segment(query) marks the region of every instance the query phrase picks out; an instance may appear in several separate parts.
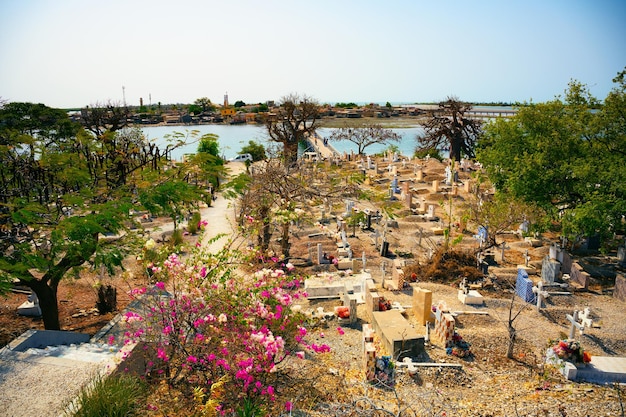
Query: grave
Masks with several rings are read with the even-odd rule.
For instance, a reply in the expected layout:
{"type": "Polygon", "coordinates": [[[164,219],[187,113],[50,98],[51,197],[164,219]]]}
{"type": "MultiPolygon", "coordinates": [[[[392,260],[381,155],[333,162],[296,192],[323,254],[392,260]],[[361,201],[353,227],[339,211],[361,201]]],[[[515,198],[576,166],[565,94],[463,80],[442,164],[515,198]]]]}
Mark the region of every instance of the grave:
{"type": "Polygon", "coordinates": [[[342,294],[351,292],[360,296],[359,302],[364,303],[363,294],[365,291],[365,281],[372,278],[368,272],[363,272],[358,274],[343,277],[333,274],[325,274],[307,278],[305,281],[305,289],[309,299],[336,298],[340,298],[342,294]]]}
{"type": "Polygon", "coordinates": [[[484,301],[483,296],[476,290],[470,290],[467,285],[467,281],[464,277],[459,286],[458,294],[458,298],[463,304],[468,305],[483,305],[484,301]]]}
{"type": "Polygon", "coordinates": [[[441,305],[436,307],[435,314],[435,323],[434,330],[435,334],[444,344],[452,339],[453,334],[454,336],[455,320],[452,314],[445,312],[443,307],[441,305]]]}
{"type": "Polygon", "coordinates": [[[573,378],[567,378],[580,382],[587,382],[601,384],[626,383],[626,357],[593,356],[590,362],[583,366],[575,365],[576,370],[573,375],[573,378]]]}
{"type": "Polygon", "coordinates": [[[418,333],[414,327],[412,327],[405,317],[397,310],[392,309],[387,311],[372,311],[373,318],[372,323],[373,328],[379,336],[386,353],[395,359],[400,360],[405,357],[415,357],[424,351],[424,335],[418,333]]]}
{"type": "Polygon", "coordinates": [[[426,325],[428,323],[434,323],[434,316],[432,313],[432,291],[421,288],[417,285],[413,285],[413,311],[418,323],[422,325],[426,325]]]}
{"type": "Polygon", "coordinates": [[[349,324],[353,324],[357,322],[358,317],[357,316],[357,304],[359,300],[359,296],[354,294],[344,293],[343,296],[343,306],[348,307],[349,311],[349,315],[348,320],[349,324]]]}
{"type": "Polygon", "coordinates": [[[570,272],[570,284],[575,287],[579,289],[583,289],[587,290],[588,288],[590,277],[589,273],[583,270],[582,266],[575,261],[572,265],[570,272]]]}
{"type": "Polygon", "coordinates": [[[535,303],[536,299],[533,290],[534,283],[528,277],[526,270],[522,268],[518,268],[515,291],[517,295],[525,301],[531,303],[535,303]]]}
{"type": "Polygon", "coordinates": [[[543,282],[550,284],[554,283],[558,277],[560,270],[560,263],[556,260],[549,257],[551,256],[546,256],[542,261],[541,277],[543,282]]]}
{"type": "Polygon", "coordinates": [[[379,311],[379,304],[381,296],[379,294],[376,290],[375,286],[372,280],[366,280],[366,289],[364,297],[365,298],[366,312],[368,320],[372,321],[373,317],[372,312],[375,311],[379,311]]]}

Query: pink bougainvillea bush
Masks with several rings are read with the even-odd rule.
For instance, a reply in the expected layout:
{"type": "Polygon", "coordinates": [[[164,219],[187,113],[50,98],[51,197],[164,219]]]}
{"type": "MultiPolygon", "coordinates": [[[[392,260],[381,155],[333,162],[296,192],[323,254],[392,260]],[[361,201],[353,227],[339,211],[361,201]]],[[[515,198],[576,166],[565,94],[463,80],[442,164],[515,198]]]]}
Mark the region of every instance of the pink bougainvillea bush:
{"type": "Polygon", "coordinates": [[[330,351],[328,345],[306,344],[305,316],[299,312],[294,302],[307,295],[300,290],[302,281],[292,274],[290,264],[280,269],[261,269],[255,272],[242,272],[232,266],[232,253],[225,250],[215,254],[207,254],[198,247],[184,260],[175,254],[170,255],[154,273],[155,286],[149,290],[143,289],[134,290],[133,294],[141,296],[142,308],[123,316],[127,327],[125,343],[133,343],[154,354],[146,362],[146,375],[153,378],[162,378],[170,384],[186,385],[196,398],[202,398],[203,407],[224,413],[231,412],[244,403],[259,407],[274,401],[280,380],[276,368],[288,357],[301,358],[304,351],[321,353],[330,351]]]}

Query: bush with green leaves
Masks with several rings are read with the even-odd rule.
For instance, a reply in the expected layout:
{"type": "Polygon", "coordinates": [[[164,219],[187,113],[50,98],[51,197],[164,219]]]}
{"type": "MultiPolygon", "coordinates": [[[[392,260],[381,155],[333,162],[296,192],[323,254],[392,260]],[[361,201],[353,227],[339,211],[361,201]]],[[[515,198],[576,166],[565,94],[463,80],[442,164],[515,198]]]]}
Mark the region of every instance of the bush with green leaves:
{"type": "Polygon", "coordinates": [[[137,377],[126,375],[108,377],[99,375],[91,382],[91,384],[81,390],[78,396],[70,407],[74,410],[71,414],[72,417],[126,417],[143,415],[143,409],[148,391],[147,385],[137,377]]]}

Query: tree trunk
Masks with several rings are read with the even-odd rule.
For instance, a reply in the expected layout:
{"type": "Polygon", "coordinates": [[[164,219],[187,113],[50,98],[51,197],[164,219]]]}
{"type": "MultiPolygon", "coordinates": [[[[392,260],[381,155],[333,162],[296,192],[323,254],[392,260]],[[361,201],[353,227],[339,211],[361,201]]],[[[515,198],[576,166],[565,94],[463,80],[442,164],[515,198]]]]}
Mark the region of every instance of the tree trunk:
{"type": "Polygon", "coordinates": [[[289,222],[282,224],[282,226],[281,249],[282,253],[285,258],[288,258],[290,254],[289,231],[290,229],[290,224],[289,222]]]}
{"type": "Polygon", "coordinates": [[[47,330],[60,330],[59,312],[58,307],[56,289],[54,289],[45,283],[39,280],[28,281],[27,285],[34,291],[38,298],[44,324],[44,328],[47,330]]]}
{"type": "Polygon", "coordinates": [[[509,337],[507,351],[506,357],[509,359],[513,359],[513,353],[516,336],[516,330],[512,325],[512,323],[509,323],[508,329],[509,337]]]}
{"type": "Polygon", "coordinates": [[[283,142],[284,147],[283,151],[284,165],[285,167],[289,167],[294,164],[297,160],[297,156],[299,140],[293,140],[295,141],[283,142]]]}

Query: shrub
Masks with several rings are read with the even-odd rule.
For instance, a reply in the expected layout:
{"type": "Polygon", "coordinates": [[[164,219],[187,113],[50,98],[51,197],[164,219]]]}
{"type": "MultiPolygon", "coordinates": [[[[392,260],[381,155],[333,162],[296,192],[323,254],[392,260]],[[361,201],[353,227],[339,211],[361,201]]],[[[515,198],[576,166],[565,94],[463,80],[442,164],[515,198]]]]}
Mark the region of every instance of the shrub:
{"type": "Polygon", "coordinates": [[[126,375],[110,377],[100,376],[99,374],[90,385],[82,389],[79,394],[72,407],[76,410],[71,415],[74,417],[99,417],[103,416],[114,417],[125,417],[142,415],[142,409],[147,393],[147,385],[138,378],[126,375]]]}
{"type": "Polygon", "coordinates": [[[191,219],[188,223],[188,227],[187,228],[189,233],[193,235],[197,234],[198,230],[199,230],[199,226],[201,219],[201,214],[198,212],[194,212],[192,215],[191,219]]]}
{"type": "Polygon", "coordinates": [[[328,352],[328,345],[305,344],[305,315],[292,308],[294,300],[307,295],[298,290],[293,291],[286,288],[299,288],[302,281],[289,275],[290,264],[285,269],[264,269],[252,274],[237,276],[233,267],[228,265],[233,259],[226,253],[204,254],[197,248],[185,262],[175,254],[171,255],[155,275],[157,293],[142,299],[147,304],[141,316],[129,312],[124,320],[128,325],[127,342],[151,342],[155,349],[156,357],[151,359],[147,374],[166,378],[169,384],[186,385],[188,393],[192,387],[202,387],[203,393],[208,388],[212,392],[206,404],[209,409],[217,403],[222,411],[255,413],[274,400],[277,386],[284,383],[276,366],[303,348],[313,352],[328,352]],[[218,382],[225,386],[217,390],[218,382]],[[164,283],[168,283],[167,294],[164,283]]]}

